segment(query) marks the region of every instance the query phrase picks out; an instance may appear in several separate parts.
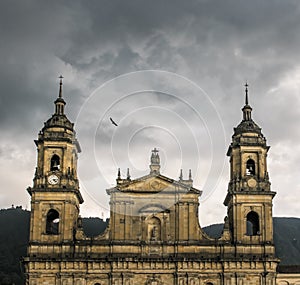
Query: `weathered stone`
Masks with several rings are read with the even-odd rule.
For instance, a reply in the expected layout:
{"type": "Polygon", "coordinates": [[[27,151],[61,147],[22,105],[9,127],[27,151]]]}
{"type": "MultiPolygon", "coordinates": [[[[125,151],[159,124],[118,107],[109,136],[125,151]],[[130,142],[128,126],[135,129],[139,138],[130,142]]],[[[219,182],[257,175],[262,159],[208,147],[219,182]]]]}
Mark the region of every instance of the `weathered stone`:
{"type": "Polygon", "coordinates": [[[202,192],[192,186],[191,173],[188,180],[183,180],[182,176],[176,181],[160,174],[160,160],[157,149],[152,150],[150,162],[150,174],[132,181],[128,170],[127,178],[123,179],[118,175],[116,186],[107,190],[110,200],[111,215],[108,228],[102,235],[92,238],[85,237],[82,229],[79,214],[79,206],[83,201],[79,188],[77,173],[77,154],[80,150],[72,124],[64,113],[65,102],[62,97],[62,83],[61,81],[59,97],[55,102],[55,113],[45,124],[36,141],[38,152],[37,167],[32,188],[28,188],[31,198],[31,213],[30,242],[28,248],[28,255],[24,260],[27,285],[55,284],[64,285],[132,285],[136,284],[153,285],[264,285],[299,284],[300,274],[296,272],[278,274],[276,270],[279,262],[275,255],[273,239],[272,202],[275,192],[271,191],[267,167],[267,153],[269,149],[261,130],[251,117],[252,108],[248,104],[248,97],[243,111],[243,120],[235,130],[228,152],[230,159],[230,179],[227,195],[224,202],[228,209],[223,234],[219,239],[210,238],[200,227],[198,218],[199,198],[202,192]]]}

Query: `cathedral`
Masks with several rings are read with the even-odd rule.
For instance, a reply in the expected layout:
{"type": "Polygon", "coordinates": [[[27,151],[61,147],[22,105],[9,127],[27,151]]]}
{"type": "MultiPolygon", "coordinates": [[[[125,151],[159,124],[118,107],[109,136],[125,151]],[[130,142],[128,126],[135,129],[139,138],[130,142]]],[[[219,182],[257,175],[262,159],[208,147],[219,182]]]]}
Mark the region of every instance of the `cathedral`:
{"type": "Polygon", "coordinates": [[[248,89],[246,84],[245,104],[242,110],[242,120],[234,130],[227,154],[229,158],[230,170],[228,188],[224,198],[224,204],[228,209],[221,238],[211,238],[201,228],[198,217],[200,190],[194,187],[191,175],[185,180],[181,174],[178,181],[161,174],[159,153],[157,149],[151,151],[149,173],[133,180],[129,175],[122,178],[119,170],[115,186],[105,191],[110,198],[110,217],[108,226],[102,234],[93,238],[85,236],[80,215],[80,206],[84,201],[80,192],[77,171],[78,154],[81,150],[73,125],[65,114],[65,102],[62,92],[62,79],[61,77],[58,97],[55,102],[55,111],[51,118],[46,121],[35,142],[37,149],[37,164],[32,187],[27,188],[31,201],[30,237],[27,253],[23,260],[25,269],[26,285],[225,285],[279,285],[300,284],[300,274],[284,274],[277,271],[280,260],[276,257],[273,236],[272,201],[276,193],[272,191],[268,173],[267,155],[269,147],[260,127],[252,120],[252,109],[248,101],[248,89]]]}

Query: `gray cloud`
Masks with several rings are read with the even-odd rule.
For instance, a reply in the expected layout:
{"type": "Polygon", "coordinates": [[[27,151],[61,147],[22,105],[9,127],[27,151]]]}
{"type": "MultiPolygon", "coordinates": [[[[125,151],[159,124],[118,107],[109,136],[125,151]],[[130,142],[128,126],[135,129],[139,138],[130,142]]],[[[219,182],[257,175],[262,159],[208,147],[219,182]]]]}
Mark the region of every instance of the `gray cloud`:
{"type": "MultiPolygon", "coordinates": [[[[270,145],[271,178],[278,193],[275,209],[276,215],[298,215],[296,202],[283,196],[287,188],[293,196],[300,188],[296,178],[299,173],[297,143],[300,137],[299,124],[299,111],[300,57],[298,52],[300,43],[300,5],[298,0],[248,1],[225,0],[161,1],[154,2],[136,0],[128,1],[77,0],[55,1],[33,0],[23,1],[3,0],[0,9],[0,86],[1,90],[0,105],[0,123],[2,134],[0,141],[2,174],[7,178],[14,173],[18,164],[19,180],[5,179],[4,188],[11,189],[10,193],[1,190],[0,204],[3,208],[13,203],[28,203],[24,189],[31,183],[35,162],[35,148],[32,142],[48,117],[52,114],[58,90],[57,77],[61,74],[65,75],[64,94],[67,101],[67,112],[70,119],[78,124],[78,135],[84,146],[80,171],[91,182],[99,173],[97,169],[82,167],[93,155],[91,142],[94,138],[98,122],[88,126],[88,122],[98,119],[105,114],[112,98],[110,92],[101,94],[100,100],[86,111],[85,120],[80,117],[80,113],[91,96],[93,90],[108,80],[125,73],[146,69],[159,69],[177,73],[191,79],[206,91],[222,120],[226,136],[226,143],[221,143],[213,154],[223,162],[227,146],[230,142],[233,127],[240,123],[243,100],[243,84],[247,78],[250,83],[250,102],[254,109],[254,118],[262,126],[270,145]]],[[[143,78],[136,87],[151,86],[160,90],[169,89],[178,93],[180,98],[187,100],[204,116],[206,108],[205,98],[191,92],[182,93],[178,81],[168,82],[143,78]]],[[[205,224],[215,221],[222,221],[225,212],[218,199],[225,196],[228,173],[228,164],[216,191],[203,204],[203,211],[209,212],[207,222],[200,220],[205,224]],[[220,207],[214,207],[217,202],[220,207]]],[[[189,127],[198,134],[200,149],[204,148],[198,121],[180,102],[158,94],[150,103],[155,105],[168,107],[189,122],[189,127]]],[[[142,107],[146,100],[135,97],[133,101],[127,100],[111,109],[116,117],[121,120],[128,116],[126,123],[133,131],[150,123],[142,113],[135,113],[140,124],[134,122],[127,112],[142,107]]],[[[107,146],[111,143],[112,133],[109,124],[104,124],[100,138],[96,137],[97,146],[107,146]]],[[[149,153],[136,153],[130,148],[130,160],[119,162],[123,165],[140,165],[143,159],[148,160],[149,153]]],[[[189,142],[183,139],[180,144],[185,150],[184,167],[195,164],[193,152],[188,150],[189,142]]],[[[126,128],[119,130],[118,141],[113,141],[116,154],[126,142],[126,128]]],[[[171,157],[177,157],[179,152],[175,148],[162,154],[168,163],[172,164],[171,157]]],[[[100,211],[97,205],[87,196],[87,206],[83,206],[83,212],[89,214],[87,207],[100,211]]],[[[212,133],[215,122],[214,113],[210,112],[205,118],[212,133]]],[[[140,132],[135,142],[143,143],[151,141],[147,133],[140,132]]],[[[102,177],[97,185],[90,184],[93,189],[107,187],[102,177]]],[[[174,124],[170,128],[178,137],[182,126],[174,124]]],[[[111,173],[116,166],[104,164],[104,173],[111,173]]],[[[177,170],[166,166],[166,172],[175,175],[177,170]]],[[[205,181],[199,178],[196,186],[202,188],[205,181]]],[[[122,85],[125,92],[130,89],[130,83],[122,85]]],[[[165,116],[166,123],[172,125],[171,117],[165,116]]],[[[202,173],[195,174],[203,178],[205,169],[201,169],[202,173]]],[[[137,152],[146,152],[145,148],[141,146],[137,152]]],[[[108,179],[114,182],[115,172],[108,179]]],[[[122,92],[116,95],[115,99],[121,98],[122,92]]],[[[82,190],[93,193],[98,190],[82,190]]],[[[206,164],[206,156],[201,163],[206,164]]],[[[102,194],[99,199],[106,200],[102,194]]]]}

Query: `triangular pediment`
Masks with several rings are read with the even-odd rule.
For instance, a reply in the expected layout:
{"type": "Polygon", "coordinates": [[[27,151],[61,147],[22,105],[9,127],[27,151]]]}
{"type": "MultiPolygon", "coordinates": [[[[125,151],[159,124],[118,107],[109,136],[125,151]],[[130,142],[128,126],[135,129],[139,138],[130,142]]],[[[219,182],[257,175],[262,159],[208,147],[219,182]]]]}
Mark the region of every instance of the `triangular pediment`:
{"type": "Polygon", "coordinates": [[[137,179],[131,180],[123,180],[114,187],[108,190],[108,192],[115,190],[113,189],[123,192],[149,193],[155,193],[163,191],[170,192],[187,192],[191,191],[195,193],[201,194],[202,192],[192,187],[191,183],[186,182],[176,181],[160,174],[155,175],[151,175],[144,176],[137,179]]]}

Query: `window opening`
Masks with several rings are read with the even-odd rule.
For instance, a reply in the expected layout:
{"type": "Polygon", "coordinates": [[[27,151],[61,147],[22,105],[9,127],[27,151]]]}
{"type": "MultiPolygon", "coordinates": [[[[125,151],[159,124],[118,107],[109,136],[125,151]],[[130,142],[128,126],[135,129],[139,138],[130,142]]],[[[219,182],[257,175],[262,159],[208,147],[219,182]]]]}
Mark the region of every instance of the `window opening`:
{"type": "Polygon", "coordinates": [[[51,161],[50,170],[53,171],[60,170],[60,160],[59,156],[55,154],[55,155],[52,156],[51,161]]]}
{"type": "Polygon", "coordinates": [[[49,234],[58,234],[59,232],[59,221],[60,221],[59,217],[59,213],[56,210],[50,209],[47,215],[46,228],[46,233],[49,234]]]}
{"type": "Polygon", "coordinates": [[[246,175],[255,175],[255,164],[254,160],[250,159],[249,159],[246,164],[246,175]]]}
{"type": "Polygon", "coordinates": [[[260,234],[259,229],[259,217],[257,213],[252,211],[247,214],[247,220],[246,224],[247,228],[247,236],[255,236],[260,234]]]}

